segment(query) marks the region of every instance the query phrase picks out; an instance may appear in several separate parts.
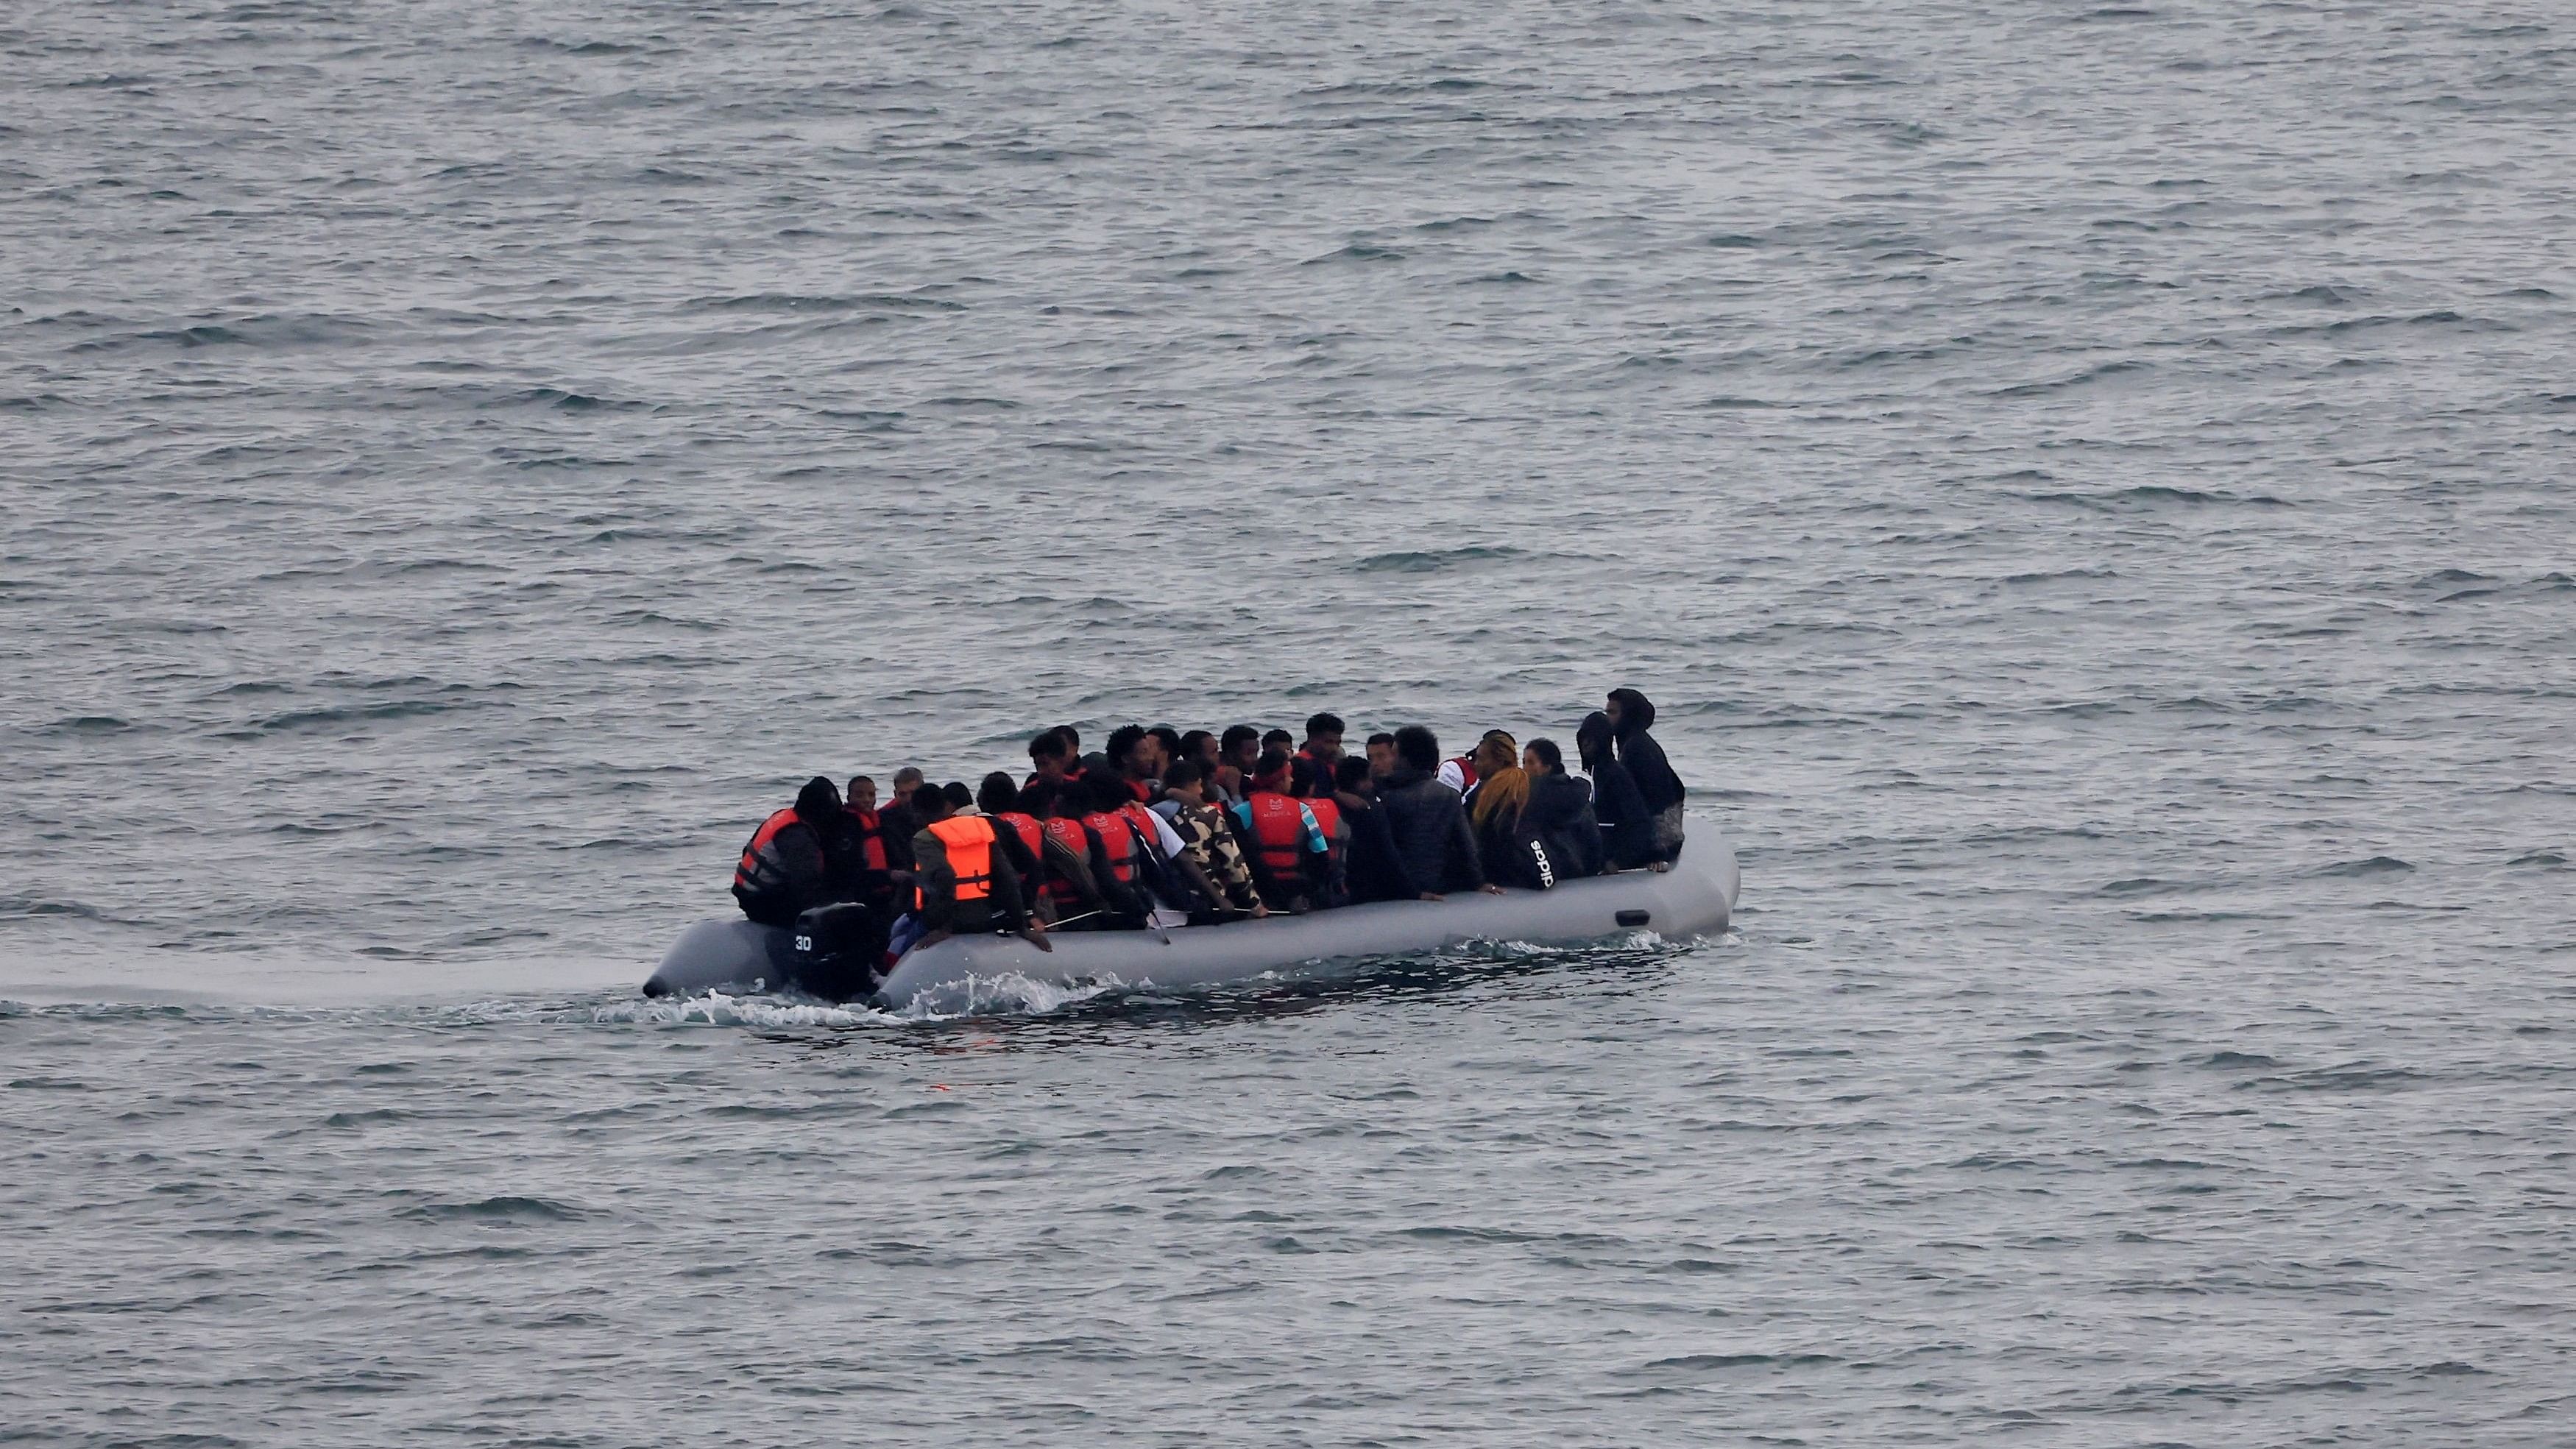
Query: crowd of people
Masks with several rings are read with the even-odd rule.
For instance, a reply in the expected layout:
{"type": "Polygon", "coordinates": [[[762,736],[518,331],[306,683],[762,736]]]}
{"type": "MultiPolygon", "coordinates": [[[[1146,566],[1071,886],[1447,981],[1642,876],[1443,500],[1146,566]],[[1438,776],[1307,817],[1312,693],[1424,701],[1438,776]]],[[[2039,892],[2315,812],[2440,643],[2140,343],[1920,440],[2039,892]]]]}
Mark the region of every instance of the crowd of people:
{"type": "Polygon", "coordinates": [[[1345,753],[1343,720],[1324,712],[1307,719],[1305,740],[1243,724],[1219,732],[1124,725],[1089,755],[1072,725],[1042,731],[1028,743],[1029,773],[991,772],[976,786],[930,783],[916,766],[897,771],[884,798],[870,776],[849,779],[846,797],[826,775],[808,781],[792,806],[769,815],[740,853],[732,891],[750,920],[796,930],[801,954],[840,963],[849,995],[908,949],[961,932],[1016,932],[1045,949],[1048,931],[1212,924],[1389,900],[1439,900],[1451,892],[1551,888],[1565,879],[1631,869],[1667,869],[1681,848],[1684,788],[1652,734],[1655,707],[1636,689],[1618,689],[1576,728],[1577,775],[1555,741],[1488,729],[1469,753],[1446,757],[1432,731],[1417,725],[1368,736],[1361,754],[1345,753]]]}

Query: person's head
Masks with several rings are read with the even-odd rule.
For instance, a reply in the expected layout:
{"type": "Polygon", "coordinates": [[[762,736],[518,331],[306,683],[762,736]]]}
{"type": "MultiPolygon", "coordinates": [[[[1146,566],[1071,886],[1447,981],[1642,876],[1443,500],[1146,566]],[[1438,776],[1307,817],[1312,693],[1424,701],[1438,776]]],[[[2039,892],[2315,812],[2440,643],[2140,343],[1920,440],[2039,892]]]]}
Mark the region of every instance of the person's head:
{"type": "Polygon", "coordinates": [[[1149,734],[1143,727],[1131,724],[1119,727],[1108,738],[1106,753],[1115,767],[1133,779],[1151,779],[1152,747],[1149,734]]]}
{"type": "Polygon", "coordinates": [[[1056,727],[1054,731],[1064,742],[1066,754],[1070,757],[1079,758],[1081,754],[1081,739],[1078,730],[1070,724],[1064,724],[1056,727]]]}
{"type": "Polygon", "coordinates": [[[1108,756],[1102,753],[1095,752],[1077,760],[1079,768],[1076,773],[1086,779],[1091,779],[1106,775],[1113,776],[1119,772],[1108,756]]]}
{"type": "Polygon", "coordinates": [[[1473,762],[1480,778],[1517,766],[1520,753],[1517,743],[1508,732],[1497,729],[1486,732],[1473,754],[1473,762]]]}
{"type": "Polygon", "coordinates": [[[1608,714],[1599,710],[1586,715],[1578,726],[1577,735],[1578,755],[1587,770],[1595,770],[1611,756],[1611,743],[1615,736],[1615,729],[1608,714]]]}
{"type": "Polygon", "coordinates": [[[1182,737],[1173,726],[1161,725],[1149,729],[1146,734],[1155,746],[1155,753],[1153,777],[1158,778],[1174,763],[1185,756],[1182,737]]]}
{"type": "Polygon", "coordinates": [[[1252,726],[1239,724],[1227,728],[1222,735],[1220,751],[1221,762],[1248,771],[1257,759],[1259,751],[1260,731],[1252,726]]]}
{"type": "Polygon", "coordinates": [[[1183,758],[1173,763],[1164,777],[1163,784],[1167,793],[1187,807],[1196,808],[1204,803],[1205,766],[1197,759],[1183,758]]]}
{"type": "Polygon", "coordinates": [[[875,781],[867,775],[857,775],[848,780],[846,802],[850,809],[861,812],[872,812],[876,809],[877,789],[875,781]]]}
{"type": "Polygon", "coordinates": [[[1293,773],[1293,757],[1287,749],[1274,747],[1264,750],[1249,775],[1250,788],[1255,791],[1273,793],[1286,793],[1293,773]]]}
{"type": "Polygon", "coordinates": [[[1347,756],[1337,762],[1334,768],[1336,788],[1341,791],[1364,796],[1370,793],[1375,771],[1371,761],[1364,758],[1347,756]]]}
{"type": "Polygon", "coordinates": [[[977,789],[975,796],[976,804],[985,814],[999,814],[1014,811],[1017,807],[1019,790],[1009,773],[997,771],[984,776],[977,789]]]}
{"type": "Polygon", "coordinates": [[[935,785],[923,784],[913,790],[907,801],[915,814],[925,824],[948,818],[955,813],[955,807],[943,789],[935,785]]]}
{"type": "Polygon", "coordinates": [[[941,787],[942,793],[954,810],[963,812],[975,808],[976,804],[974,793],[961,782],[953,781],[945,784],[941,787]]]}
{"type": "Polygon", "coordinates": [[[1115,813],[1136,798],[1125,781],[1116,772],[1104,769],[1089,773],[1082,782],[1089,808],[1094,813],[1115,813]]]}
{"type": "Polygon", "coordinates": [[[917,767],[907,766],[898,769],[893,778],[893,789],[897,800],[907,800],[911,794],[925,783],[924,773],[917,767]]]}
{"type": "Polygon", "coordinates": [[[1294,744],[1293,737],[1283,728],[1275,728],[1268,731],[1262,736],[1261,745],[1265,752],[1271,749],[1293,750],[1294,744]]]}
{"type": "Polygon", "coordinates": [[[1051,778],[1063,776],[1073,759],[1073,752],[1059,731],[1049,730],[1032,737],[1028,745],[1028,753],[1034,772],[1041,777],[1051,778]]]}
{"type": "Polygon", "coordinates": [[[1552,740],[1542,737],[1531,740],[1523,751],[1522,766],[1532,777],[1563,773],[1563,762],[1560,747],[1552,740]]]}
{"type": "Polygon", "coordinates": [[[841,813],[842,805],[839,791],[828,777],[817,775],[805,783],[796,799],[795,810],[800,819],[809,823],[819,823],[841,813]]]}
{"type": "Polygon", "coordinates": [[[1391,773],[1396,767],[1395,735],[1382,732],[1370,735],[1365,744],[1368,768],[1371,776],[1381,778],[1391,773]]]}
{"type": "Polygon", "coordinates": [[[1194,761],[1211,770],[1220,760],[1217,736],[1203,729],[1186,732],[1181,737],[1179,758],[1194,761]]]}
{"type": "Polygon", "coordinates": [[[1438,769],[1440,753],[1436,735],[1426,727],[1410,724],[1394,732],[1392,743],[1397,760],[1404,767],[1425,772],[1438,769]]]}
{"type": "Polygon", "coordinates": [[[1306,723],[1307,738],[1305,748],[1311,757],[1322,759],[1336,758],[1341,754],[1344,722],[1336,715],[1325,711],[1309,717],[1306,723]]]}
{"type": "Polygon", "coordinates": [[[1016,807],[1020,813],[1042,820],[1055,813],[1055,804],[1060,792],[1058,780],[1042,778],[1033,782],[1019,792],[1016,807]]]}
{"type": "Polygon", "coordinates": [[[1655,718],[1655,707],[1643,694],[1631,687],[1612,690],[1607,697],[1606,714],[1616,735],[1621,738],[1651,728],[1655,718]]]}

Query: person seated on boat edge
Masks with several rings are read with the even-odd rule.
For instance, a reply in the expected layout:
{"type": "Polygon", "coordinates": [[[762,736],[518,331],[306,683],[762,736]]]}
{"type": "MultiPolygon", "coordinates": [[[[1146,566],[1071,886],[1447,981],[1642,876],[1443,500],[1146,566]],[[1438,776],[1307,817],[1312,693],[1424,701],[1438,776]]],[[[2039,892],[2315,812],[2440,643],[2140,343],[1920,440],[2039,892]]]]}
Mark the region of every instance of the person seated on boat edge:
{"type": "Polygon", "coordinates": [[[1257,762],[1247,799],[1232,810],[1247,839],[1255,881],[1262,897],[1272,910],[1303,914],[1332,905],[1329,876],[1330,843],[1309,803],[1289,793],[1293,777],[1292,756],[1276,748],[1266,751],[1257,762]]]}
{"type": "Polygon", "coordinates": [[[1060,731],[1051,729],[1032,737],[1026,749],[1032,764],[1032,772],[1024,782],[1024,788],[1045,781],[1060,781],[1077,776],[1076,755],[1060,731]]]}
{"type": "Polygon", "coordinates": [[[883,833],[883,823],[877,808],[877,792],[874,780],[867,775],[856,775],[849,780],[843,808],[858,828],[862,855],[861,899],[890,916],[892,911],[891,859],[883,833]]]}
{"type": "Polygon", "coordinates": [[[993,771],[983,778],[976,792],[977,812],[994,822],[997,830],[1019,842],[1025,854],[1013,854],[1012,863],[1020,873],[1022,898],[1032,913],[1042,919],[1048,918],[1043,890],[1045,875],[1045,833],[1038,818],[1019,809],[1020,792],[1007,772],[993,771]]]}
{"type": "Polygon", "coordinates": [[[916,913],[919,933],[905,949],[937,944],[955,934],[1017,934],[1043,950],[1053,950],[1045,936],[1045,926],[1029,914],[1019,888],[1020,871],[1009,853],[1022,848],[1015,833],[999,829],[988,818],[958,814],[944,790],[926,786],[916,792],[912,804],[924,824],[912,843],[918,870],[916,913]]]}
{"type": "Polygon", "coordinates": [[[808,908],[847,898],[847,858],[836,862],[832,845],[845,828],[851,840],[850,855],[856,856],[855,828],[842,810],[839,794],[828,777],[815,776],[802,787],[793,806],[771,813],[755,830],[740,852],[731,890],[747,920],[784,929],[808,908]]]}
{"type": "Polygon", "coordinates": [[[1193,905],[1166,863],[1183,846],[1169,824],[1136,801],[1124,777],[1104,767],[1076,787],[1085,793],[1088,809],[1081,822],[1100,839],[1111,880],[1129,896],[1136,917],[1128,925],[1184,924],[1193,905]]]}
{"type": "Polygon", "coordinates": [[[1634,688],[1620,688],[1608,693],[1605,712],[1612,726],[1619,759],[1632,777],[1652,823],[1653,863],[1663,869],[1679,856],[1685,832],[1685,788],[1650,731],[1656,716],[1655,705],[1634,688]]]}
{"type": "Polygon", "coordinates": [[[879,811],[881,837],[884,841],[890,870],[909,874],[915,867],[909,843],[920,828],[920,822],[911,805],[911,795],[924,784],[924,773],[916,766],[903,766],[892,777],[891,796],[879,811]]]}
{"type": "Polygon", "coordinates": [[[1227,806],[1239,803],[1245,796],[1248,777],[1260,754],[1260,731],[1252,725],[1239,724],[1226,728],[1221,738],[1219,768],[1209,781],[1211,792],[1227,806]]]}
{"type": "Polygon", "coordinates": [[[1518,850],[1516,838],[1530,783],[1521,766],[1521,751],[1517,742],[1506,730],[1488,730],[1471,756],[1478,782],[1462,799],[1476,834],[1480,860],[1492,881],[1516,885],[1527,885],[1526,873],[1507,865],[1518,850]]]}
{"type": "Polygon", "coordinates": [[[1102,930],[1142,924],[1144,912],[1114,874],[1103,838],[1083,822],[1089,810],[1084,783],[1069,780],[1036,784],[1022,794],[1022,808],[1042,821],[1047,836],[1049,876],[1046,891],[1054,906],[1056,921],[1069,922],[1072,929],[1102,930]]]}
{"type": "Polygon", "coordinates": [[[1382,781],[1398,767],[1393,733],[1380,732],[1370,735],[1365,742],[1365,754],[1370,778],[1374,781],[1382,781]]]}
{"type": "Polygon", "coordinates": [[[1332,794],[1334,767],[1343,756],[1344,721],[1330,712],[1318,712],[1306,720],[1307,739],[1293,755],[1294,793],[1310,799],[1332,794]]]}
{"type": "Polygon", "coordinates": [[[1652,819],[1632,777],[1615,755],[1615,731],[1606,713],[1597,711],[1586,716],[1577,729],[1578,754],[1593,783],[1592,802],[1602,843],[1601,856],[1603,873],[1649,867],[1655,860],[1652,819]]]}
{"type": "Polygon", "coordinates": [[[1538,737],[1525,746],[1521,766],[1528,780],[1528,792],[1510,853],[1511,868],[1501,873],[1513,883],[1546,890],[1566,880],[1601,874],[1603,857],[1602,834],[1592,806],[1592,786],[1565,771],[1560,747],[1551,740],[1538,737]]]}
{"type": "Polygon", "coordinates": [[[1362,757],[1345,757],[1336,769],[1338,787],[1333,798],[1346,839],[1341,867],[1347,899],[1353,903],[1414,899],[1418,895],[1399,863],[1384,812],[1376,809],[1377,781],[1371,777],[1372,762],[1362,757]]]}
{"type": "Polygon", "coordinates": [[[1151,804],[1159,791],[1160,743],[1144,726],[1129,724],[1114,730],[1108,740],[1105,752],[1116,773],[1126,784],[1133,798],[1140,804],[1151,804]]]}
{"type": "Polygon", "coordinates": [[[1204,901],[1189,914],[1190,924],[1213,924],[1248,916],[1256,918],[1268,915],[1235,829],[1220,809],[1205,798],[1206,770],[1199,761],[1184,759],[1170,765],[1165,782],[1166,799],[1157,807],[1183,845],[1173,862],[1204,901]]]}
{"type": "Polygon", "coordinates": [[[1348,866],[1354,825],[1344,817],[1337,790],[1336,773],[1347,757],[1338,757],[1333,765],[1315,765],[1301,775],[1292,759],[1291,795],[1302,800],[1313,814],[1327,844],[1325,891],[1316,905],[1329,908],[1350,904],[1352,899],[1348,883],[1348,866]]]}
{"type": "Polygon", "coordinates": [[[1412,724],[1395,732],[1399,768],[1380,786],[1378,810],[1384,813],[1393,843],[1393,863],[1415,898],[1438,901],[1451,891],[1478,889],[1499,892],[1483,875],[1472,828],[1458,792],[1436,776],[1441,760],[1437,738],[1428,728],[1412,724]]]}

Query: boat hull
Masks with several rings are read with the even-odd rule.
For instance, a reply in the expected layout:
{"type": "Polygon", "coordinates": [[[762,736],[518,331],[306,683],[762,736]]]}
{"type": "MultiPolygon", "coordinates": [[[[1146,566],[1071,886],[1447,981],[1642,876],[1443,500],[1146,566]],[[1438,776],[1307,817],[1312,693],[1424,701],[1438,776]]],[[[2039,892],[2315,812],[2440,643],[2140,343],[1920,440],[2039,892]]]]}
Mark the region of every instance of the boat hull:
{"type": "MultiPolygon", "coordinates": [[[[956,937],[909,953],[878,987],[877,1003],[898,1008],[924,997],[964,999],[974,983],[1013,977],[1066,988],[1109,982],[1170,988],[1220,984],[1311,963],[1432,951],[1483,940],[1566,945],[1649,930],[1669,940],[1717,934],[1728,925],[1740,885],[1737,862],[1723,840],[1706,831],[1695,834],[1670,872],[1635,872],[1569,881],[1551,890],[1458,894],[1438,902],[1394,902],[1168,931],[1063,932],[1051,936],[1052,952],[1008,936],[956,937]]],[[[688,995],[719,988],[774,989],[787,982],[794,960],[790,932],[737,919],[699,922],[684,933],[643,988],[647,996],[688,995]]]]}

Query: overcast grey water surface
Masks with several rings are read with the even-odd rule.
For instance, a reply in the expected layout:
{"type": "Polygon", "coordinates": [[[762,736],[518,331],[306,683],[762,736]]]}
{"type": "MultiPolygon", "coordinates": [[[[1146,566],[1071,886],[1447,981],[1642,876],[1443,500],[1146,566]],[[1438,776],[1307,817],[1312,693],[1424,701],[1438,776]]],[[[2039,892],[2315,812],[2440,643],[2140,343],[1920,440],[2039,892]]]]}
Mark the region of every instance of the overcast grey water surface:
{"type": "Polygon", "coordinates": [[[1865,1443],[2562,1445],[2576,1439],[2576,989],[2571,423],[2576,425],[2576,21],[2544,4],[977,5],[260,3],[16,4],[0,22],[0,1439],[35,1444],[1865,1443]],[[740,839],[808,773],[1010,766],[1036,724],[1401,722],[1557,736],[1618,683],[1655,695],[1702,834],[1733,839],[1747,894],[1725,941],[1482,951],[1216,993],[999,991],[973,1019],[903,1020],[773,1001],[640,1002],[632,988],[681,925],[717,913],[740,839]]]}

